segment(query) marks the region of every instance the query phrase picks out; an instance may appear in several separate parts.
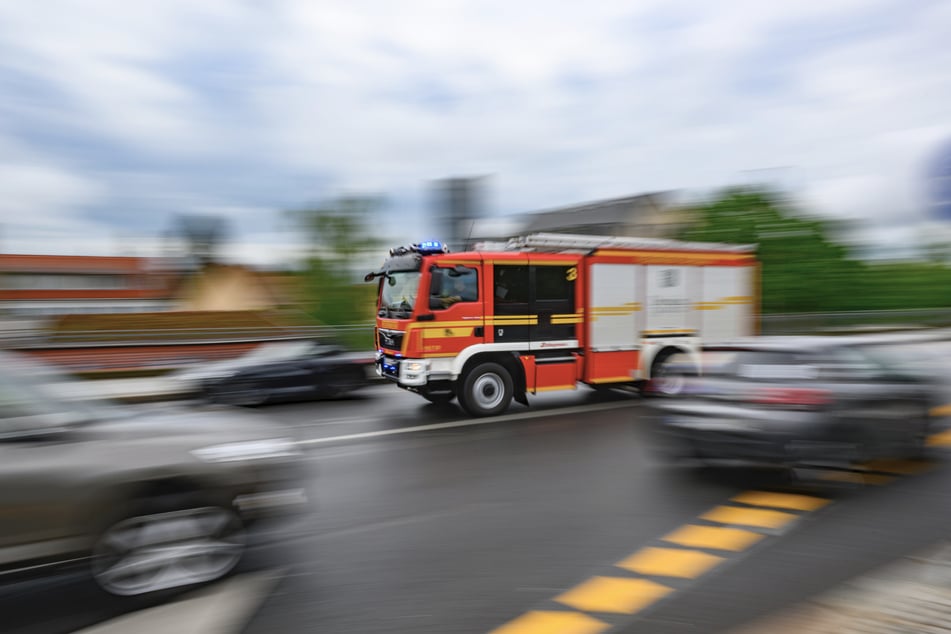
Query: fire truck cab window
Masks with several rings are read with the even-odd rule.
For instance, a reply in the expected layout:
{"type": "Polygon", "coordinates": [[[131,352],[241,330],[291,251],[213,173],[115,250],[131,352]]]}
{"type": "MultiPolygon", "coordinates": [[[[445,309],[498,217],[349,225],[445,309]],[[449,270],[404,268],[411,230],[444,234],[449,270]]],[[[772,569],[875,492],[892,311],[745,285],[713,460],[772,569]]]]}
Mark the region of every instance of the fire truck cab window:
{"type": "Polygon", "coordinates": [[[430,304],[432,309],[443,309],[460,302],[471,302],[478,301],[478,275],[475,268],[466,268],[463,272],[457,269],[435,268],[432,273],[430,304]]]}
{"type": "Polygon", "coordinates": [[[416,301],[419,282],[421,274],[417,271],[408,271],[406,272],[395,272],[387,274],[386,281],[381,287],[380,309],[388,318],[409,318],[416,301]]]}
{"type": "Polygon", "coordinates": [[[495,265],[495,298],[496,304],[528,304],[530,296],[530,288],[528,270],[527,266],[495,265]]]}
{"type": "Polygon", "coordinates": [[[564,301],[573,299],[574,295],[573,284],[566,272],[566,268],[559,266],[540,266],[535,268],[535,292],[537,301],[560,300],[564,301]]]}

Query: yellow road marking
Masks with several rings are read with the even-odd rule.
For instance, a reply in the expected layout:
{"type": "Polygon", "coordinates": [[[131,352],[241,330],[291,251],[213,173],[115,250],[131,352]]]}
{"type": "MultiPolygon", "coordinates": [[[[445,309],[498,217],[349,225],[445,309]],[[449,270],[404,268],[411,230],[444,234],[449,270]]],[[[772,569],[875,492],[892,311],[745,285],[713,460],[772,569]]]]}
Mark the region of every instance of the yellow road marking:
{"type": "Polygon", "coordinates": [[[606,630],[610,627],[607,623],[581,613],[565,611],[531,611],[494,630],[489,634],[597,634],[606,630]]]}
{"type": "Polygon", "coordinates": [[[870,471],[904,475],[911,475],[925,472],[934,467],[933,463],[922,460],[880,460],[863,464],[860,468],[870,471]]]}
{"type": "Polygon", "coordinates": [[[721,562],[724,558],[694,550],[648,547],[636,553],[616,565],[622,568],[645,575],[662,576],[693,579],[701,575],[721,562]]]}
{"type": "Polygon", "coordinates": [[[780,528],[799,516],[793,514],[779,511],[723,506],[719,506],[702,515],[701,518],[706,520],[725,524],[750,526],[764,528],[780,528]]]}
{"type": "Polygon", "coordinates": [[[645,579],[637,579],[596,576],[557,597],[556,601],[577,609],[592,612],[600,612],[633,614],[652,604],[674,590],[670,587],[645,579]]]}
{"type": "Polygon", "coordinates": [[[732,551],[736,552],[743,550],[764,538],[764,535],[741,529],[692,525],[686,525],[665,536],[663,540],[668,542],[690,547],[732,551]]]}
{"type": "Polygon", "coordinates": [[[930,446],[951,446],[951,429],[946,431],[931,435],[928,439],[927,444],[930,446]]]}
{"type": "Polygon", "coordinates": [[[827,505],[830,500],[805,495],[757,491],[748,491],[732,498],[732,501],[750,505],[806,511],[816,510],[827,505]]]}
{"type": "Polygon", "coordinates": [[[932,408],[929,412],[930,415],[935,417],[951,415],[951,404],[946,404],[932,408]]]}
{"type": "Polygon", "coordinates": [[[831,471],[822,475],[821,479],[827,481],[861,484],[872,485],[881,485],[889,483],[895,479],[893,476],[879,474],[861,473],[845,471],[831,471]]]}

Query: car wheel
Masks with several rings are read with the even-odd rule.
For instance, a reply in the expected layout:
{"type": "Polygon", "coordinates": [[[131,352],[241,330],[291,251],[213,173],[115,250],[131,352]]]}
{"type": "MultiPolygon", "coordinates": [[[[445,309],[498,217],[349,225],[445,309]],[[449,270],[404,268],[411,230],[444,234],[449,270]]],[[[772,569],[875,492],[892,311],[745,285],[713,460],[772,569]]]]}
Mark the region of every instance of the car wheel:
{"type": "Polygon", "coordinates": [[[332,379],[327,389],[326,395],[329,397],[334,397],[346,394],[354,391],[365,385],[366,381],[366,374],[361,368],[360,371],[346,370],[340,373],[332,379]]]}
{"type": "Polygon", "coordinates": [[[651,369],[651,378],[646,382],[643,392],[645,396],[657,396],[661,397],[678,395],[683,391],[688,375],[681,371],[674,370],[669,362],[674,355],[668,352],[662,354],[654,360],[651,369]]]}
{"type": "Polygon", "coordinates": [[[246,548],[243,527],[239,517],[232,509],[216,506],[209,506],[131,515],[117,521],[103,530],[94,545],[91,561],[92,575],[97,585],[109,594],[120,596],[134,596],[216,580],[228,574],[240,561],[246,548]]]}
{"type": "Polygon", "coordinates": [[[468,414],[478,417],[496,415],[506,410],[510,404],[513,397],[513,381],[508,371],[501,365],[494,363],[484,363],[472,369],[463,380],[461,392],[459,393],[460,403],[468,414]]]}

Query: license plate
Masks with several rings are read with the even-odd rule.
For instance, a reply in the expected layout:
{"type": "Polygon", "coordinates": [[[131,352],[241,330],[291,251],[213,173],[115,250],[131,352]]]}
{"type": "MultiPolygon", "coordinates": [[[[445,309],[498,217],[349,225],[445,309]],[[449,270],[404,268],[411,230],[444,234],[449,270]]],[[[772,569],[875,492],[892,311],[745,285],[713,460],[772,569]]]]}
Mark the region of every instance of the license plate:
{"type": "Polygon", "coordinates": [[[380,362],[383,375],[394,377],[398,377],[399,373],[399,361],[395,359],[387,357],[383,357],[380,362]]]}

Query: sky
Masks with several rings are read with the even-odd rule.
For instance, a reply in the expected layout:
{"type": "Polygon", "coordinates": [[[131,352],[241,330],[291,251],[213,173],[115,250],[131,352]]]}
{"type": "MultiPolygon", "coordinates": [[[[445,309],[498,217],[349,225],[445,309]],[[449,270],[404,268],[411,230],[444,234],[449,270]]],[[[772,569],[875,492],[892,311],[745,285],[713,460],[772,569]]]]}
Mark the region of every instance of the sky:
{"type": "Polygon", "coordinates": [[[592,2],[405,0],[394,2],[355,0],[144,0],[0,1],[0,252],[157,255],[178,213],[224,216],[230,228],[224,258],[259,266],[284,265],[300,257],[303,242],[286,212],[346,194],[374,194],[387,200],[382,219],[369,228],[392,245],[429,238],[433,180],[456,176],[487,176],[487,213],[495,217],[632,194],[671,190],[698,196],[727,185],[765,182],[784,189],[806,210],[851,222],[856,240],[872,244],[879,253],[899,253],[915,240],[947,230],[929,208],[924,174],[951,138],[951,3],[940,0],[833,0],[794,2],[611,0],[592,2]]]}

